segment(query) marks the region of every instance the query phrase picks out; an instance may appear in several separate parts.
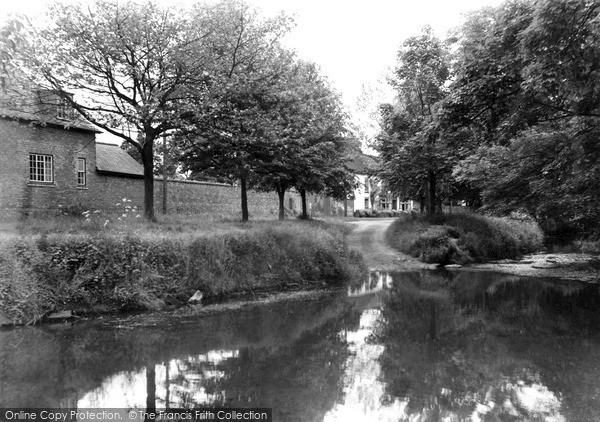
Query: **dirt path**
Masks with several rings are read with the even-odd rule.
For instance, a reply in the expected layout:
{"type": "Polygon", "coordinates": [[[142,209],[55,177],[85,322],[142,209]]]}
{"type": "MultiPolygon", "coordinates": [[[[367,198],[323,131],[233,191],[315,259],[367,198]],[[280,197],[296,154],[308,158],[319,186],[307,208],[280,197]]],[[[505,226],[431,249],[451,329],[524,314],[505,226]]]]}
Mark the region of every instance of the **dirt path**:
{"type": "Polygon", "coordinates": [[[363,219],[351,222],[356,226],[349,236],[348,240],[350,247],[359,250],[363,255],[370,270],[404,270],[430,268],[435,268],[435,265],[423,263],[412,257],[401,253],[388,246],[385,240],[385,232],[395,219],[378,219],[363,219]]]}

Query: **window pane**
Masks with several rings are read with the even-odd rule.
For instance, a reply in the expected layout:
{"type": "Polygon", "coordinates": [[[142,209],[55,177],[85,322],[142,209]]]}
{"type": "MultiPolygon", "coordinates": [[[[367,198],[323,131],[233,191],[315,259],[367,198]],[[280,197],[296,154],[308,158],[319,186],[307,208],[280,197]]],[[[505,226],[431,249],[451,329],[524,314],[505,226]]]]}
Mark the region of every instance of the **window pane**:
{"type": "Polygon", "coordinates": [[[29,154],[29,180],[39,182],[52,182],[53,180],[52,156],[36,154],[29,154]]]}
{"type": "Polygon", "coordinates": [[[77,161],[77,185],[81,186],[85,186],[86,184],[86,162],[84,158],[78,158],[77,161]]]}

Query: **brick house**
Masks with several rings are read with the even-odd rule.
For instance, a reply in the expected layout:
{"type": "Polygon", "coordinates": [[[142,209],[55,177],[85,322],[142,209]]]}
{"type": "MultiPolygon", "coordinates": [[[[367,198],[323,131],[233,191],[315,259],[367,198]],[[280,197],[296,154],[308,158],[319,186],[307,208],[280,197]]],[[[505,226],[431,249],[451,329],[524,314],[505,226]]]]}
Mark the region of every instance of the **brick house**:
{"type": "Polygon", "coordinates": [[[95,144],[95,136],[98,130],[86,123],[75,118],[74,114],[58,98],[50,93],[37,91],[26,96],[20,96],[16,102],[5,92],[0,94],[0,140],[3,152],[0,156],[0,210],[3,214],[26,213],[52,208],[56,209],[63,204],[86,206],[90,199],[90,185],[94,183],[96,159],[95,144]]]}
{"type": "Polygon", "coordinates": [[[11,78],[2,77],[0,87],[0,145],[2,149],[0,156],[0,217],[16,217],[42,212],[71,213],[87,209],[113,208],[125,191],[136,192],[144,173],[142,167],[118,146],[96,143],[96,134],[101,132],[76,114],[68,104],[52,91],[38,89],[30,84],[16,69],[11,69],[11,78]]]}

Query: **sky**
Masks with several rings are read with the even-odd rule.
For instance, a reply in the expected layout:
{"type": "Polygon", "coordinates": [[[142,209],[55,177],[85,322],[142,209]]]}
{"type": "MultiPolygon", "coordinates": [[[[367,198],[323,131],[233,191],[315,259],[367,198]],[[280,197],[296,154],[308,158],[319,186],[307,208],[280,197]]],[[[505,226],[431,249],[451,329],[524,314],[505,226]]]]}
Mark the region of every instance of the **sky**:
{"type": "Polygon", "coordinates": [[[359,94],[362,84],[375,81],[384,75],[387,68],[391,67],[395,62],[397,50],[406,38],[418,34],[424,25],[430,25],[438,36],[444,37],[450,29],[461,24],[463,14],[487,6],[500,5],[500,0],[325,0],[249,0],[269,14],[282,9],[295,16],[296,27],[286,39],[286,43],[297,50],[301,56],[318,63],[347,101],[351,100],[359,94]]]}
{"type": "MultiPolygon", "coordinates": [[[[282,10],[295,17],[296,26],[286,38],[285,43],[296,49],[301,57],[316,62],[341,93],[346,101],[350,101],[360,93],[362,83],[378,80],[394,62],[397,51],[403,40],[418,33],[421,27],[428,23],[440,37],[445,36],[448,30],[460,24],[462,14],[489,5],[498,5],[502,0],[303,0],[246,0],[270,15],[282,10]]],[[[35,13],[47,0],[3,1],[0,14],[17,11],[35,13]]]]}
{"type": "MultiPolygon", "coordinates": [[[[443,38],[450,29],[460,25],[464,14],[483,7],[499,5],[503,0],[291,0],[245,0],[261,9],[267,16],[283,10],[294,17],[296,26],[286,37],[284,41],[288,46],[295,49],[300,57],[317,63],[336,89],[340,92],[347,107],[353,109],[364,84],[381,84],[388,70],[393,67],[398,49],[405,38],[418,34],[423,25],[430,25],[438,36],[443,38]]],[[[0,10],[0,22],[4,13],[15,12],[36,13],[47,0],[21,0],[12,2],[4,1],[0,10]]],[[[391,90],[383,90],[381,101],[390,101],[391,90]]],[[[195,0],[182,0],[187,4],[195,0]]],[[[168,0],[161,0],[168,4],[173,3],[168,0]]]]}

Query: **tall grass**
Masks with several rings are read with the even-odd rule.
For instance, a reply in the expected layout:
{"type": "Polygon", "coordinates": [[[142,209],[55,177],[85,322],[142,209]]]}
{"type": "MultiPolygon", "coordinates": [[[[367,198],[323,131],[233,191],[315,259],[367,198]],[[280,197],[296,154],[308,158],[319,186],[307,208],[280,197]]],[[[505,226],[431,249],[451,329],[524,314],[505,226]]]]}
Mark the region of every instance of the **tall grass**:
{"type": "Polygon", "coordinates": [[[446,264],[453,263],[462,264],[508,258],[515,258],[523,254],[540,250],[543,245],[543,234],[538,225],[533,221],[504,218],[490,217],[473,214],[441,214],[433,216],[428,216],[416,214],[409,214],[401,217],[391,225],[386,234],[386,238],[389,244],[400,251],[417,257],[425,262],[446,264]]]}
{"type": "Polygon", "coordinates": [[[140,309],[156,309],[184,303],[198,289],[208,298],[222,296],[237,292],[280,289],[317,283],[337,284],[363,274],[365,266],[360,255],[348,249],[345,239],[346,226],[309,221],[235,223],[213,222],[209,225],[195,220],[166,221],[156,224],[138,222],[116,225],[112,228],[84,226],[78,229],[79,221],[62,220],[51,222],[32,222],[28,227],[20,227],[18,236],[4,236],[0,242],[0,308],[5,316],[19,323],[38,317],[52,309],[73,309],[81,311],[110,311],[140,309]],[[39,230],[41,234],[30,233],[39,230]]]}

